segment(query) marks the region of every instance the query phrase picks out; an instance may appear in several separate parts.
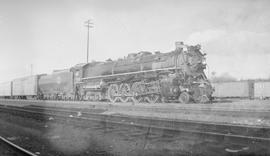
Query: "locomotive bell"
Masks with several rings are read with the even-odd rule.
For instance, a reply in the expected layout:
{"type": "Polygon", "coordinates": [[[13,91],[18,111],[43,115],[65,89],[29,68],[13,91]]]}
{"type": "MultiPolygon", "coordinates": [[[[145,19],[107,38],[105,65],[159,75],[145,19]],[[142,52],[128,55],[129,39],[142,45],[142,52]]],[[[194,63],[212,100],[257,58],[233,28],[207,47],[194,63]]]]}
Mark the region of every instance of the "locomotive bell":
{"type": "Polygon", "coordinates": [[[175,45],[176,49],[181,49],[181,50],[186,52],[187,50],[187,48],[185,44],[184,46],[184,42],[175,42],[175,45]]]}
{"type": "Polygon", "coordinates": [[[176,49],[183,49],[184,47],[184,42],[177,41],[176,43],[175,41],[175,45],[176,49]]]}

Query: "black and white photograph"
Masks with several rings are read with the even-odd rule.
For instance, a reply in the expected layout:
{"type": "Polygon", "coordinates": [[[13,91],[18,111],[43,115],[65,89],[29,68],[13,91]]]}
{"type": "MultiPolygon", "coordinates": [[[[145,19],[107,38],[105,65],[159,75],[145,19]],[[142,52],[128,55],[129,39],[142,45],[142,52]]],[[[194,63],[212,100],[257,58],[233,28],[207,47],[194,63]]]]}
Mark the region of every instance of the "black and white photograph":
{"type": "Polygon", "coordinates": [[[270,1],[266,0],[0,0],[0,156],[254,156],[270,156],[270,1]]]}

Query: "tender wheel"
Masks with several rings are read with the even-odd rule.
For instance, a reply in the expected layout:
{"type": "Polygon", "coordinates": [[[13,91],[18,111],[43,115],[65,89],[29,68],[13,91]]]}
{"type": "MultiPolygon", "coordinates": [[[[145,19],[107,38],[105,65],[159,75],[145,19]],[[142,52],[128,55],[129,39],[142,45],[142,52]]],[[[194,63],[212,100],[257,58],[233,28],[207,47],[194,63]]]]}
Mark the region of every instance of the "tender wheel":
{"type": "Polygon", "coordinates": [[[179,97],[180,104],[181,103],[185,104],[189,103],[190,99],[190,95],[186,92],[182,92],[179,97]]]}
{"type": "Polygon", "coordinates": [[[129,100],[130,93],[131,91],[130,86],[126,83],[122,83],[120,86],[119,90],[121,93],[121,97],[120,98],[121,102],[128,102],[129,100]]]}
{"type": "Polygon", "coordinates": [[[156,94],[152,94],[146,97],[145,98],[146,101],[150,103],[157,103],[159,101],[160,97],[160,96],[156,94]]]}
{"type": "Polygon", "coordinates": [[[119,99],[118,98],[117,96],[119,91],[118,89],[119,89],[117,84],[112,84],[109,86],[108,93],[108,97],[109,101],[114,103],[115,102],[119,99]]]}

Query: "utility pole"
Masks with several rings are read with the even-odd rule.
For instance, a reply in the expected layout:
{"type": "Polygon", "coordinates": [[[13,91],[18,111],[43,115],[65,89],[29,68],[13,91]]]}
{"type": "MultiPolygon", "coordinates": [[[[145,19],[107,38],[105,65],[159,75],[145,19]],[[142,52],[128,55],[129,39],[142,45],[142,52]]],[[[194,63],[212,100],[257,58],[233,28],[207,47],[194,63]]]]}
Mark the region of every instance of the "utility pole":
{"type": "Polygon", "coordinates": [[[92,28],[93,28],[93,22],[92,24],[91,19],[90,19],[86,21],[85,20],[85,25],[87,28],[87,63],[89,62],[88,58],[89,60],[89,29],[92,28]]]}

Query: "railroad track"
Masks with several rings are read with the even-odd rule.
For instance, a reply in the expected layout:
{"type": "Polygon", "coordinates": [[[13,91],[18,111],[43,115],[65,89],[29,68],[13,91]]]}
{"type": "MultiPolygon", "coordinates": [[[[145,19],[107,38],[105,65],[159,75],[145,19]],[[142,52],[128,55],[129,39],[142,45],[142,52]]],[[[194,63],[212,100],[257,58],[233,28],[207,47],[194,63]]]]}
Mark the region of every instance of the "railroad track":
{"type": "Polygon", "coordinates": [[[37,156],[37,155],[17,145],[8,140],[1,136],[0,137],[0,144],[6,152],[7,155],[11,155],[26,156],[37,156]]]}
{"type": "Polygon", "coordinates": [[[127,104],[129,105],[120,104],[122,105],[114,104],[112,105],[107,102],[94,102],[72,101],[49,101],[29,100],[6,100],[0,99],[0,104],[5,105],[9,105],[9,102],[18,106],[27,105],[36,105],[41,106],[45,103],[58,105],[65,104],[77,104],[81,103],[86,104],[90,107],[94,107],[102,109],[116,109],[138,111],[149,111],[163,113],[172,113],[170,112],[179,113],[186,113],[206,114],[226,116],[249,117],[266,118],[270,119],[270,110],[269,106],[265,105],[261,106],[263,108],[257,109],[256,107],[248,108],[237,108],[231,105],[227,107],[223,105],[221,106],[216,106],[218,105],[213,106],[212,104],[175,104],[171,103],[164,105],[157,105],[159,106],[151,105],[140,104],[138,105],[133,105],[127,104]]]}
{"type": "Polygon", "coordinates": [[[108,130],[109,127],[113,125],[118,125],[129,127],[139,127],[151,130],[151,133],[161,133],[174,134],[195,135],[201,138],[206,139],[210,138],[219,142],[224,141],[245,145],[250,144],[255,144],[260,146],[269,147],[270,145],[270,127],[260,126],[249,126],[229,124],[225,124],[209,122],[202,122],[187,120],[169,120],[154,118],[139,117],[131,116],[109,115],[102,114],[94,112],[95,113],[73,111],[61,108],[45,108],[36,106],[20,107],[0,106],[0,111],[9,112],[9,113],[18,114],[23,113],[27,117],[39,116],[45,118],[54,117],[55,119],[66,120],[72,120],[76,122],[80,121],[93,122],[97,122],[102,124],[102,126],[98,128],[108,130]]]}

